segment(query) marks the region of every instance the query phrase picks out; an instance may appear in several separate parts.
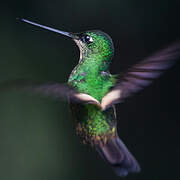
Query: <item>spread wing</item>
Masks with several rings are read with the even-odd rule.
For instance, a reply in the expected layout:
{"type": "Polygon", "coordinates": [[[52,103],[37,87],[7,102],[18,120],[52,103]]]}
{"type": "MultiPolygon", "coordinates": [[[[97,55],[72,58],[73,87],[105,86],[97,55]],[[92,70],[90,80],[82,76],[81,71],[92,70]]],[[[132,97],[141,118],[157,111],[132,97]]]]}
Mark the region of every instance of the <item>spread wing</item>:
{"type": "Polygon", "coordinates": [[[41,94],[47,96],[53,97],[53,98],[66,100],[78,103],[89,104],[94,104],[100,107],[100,103],[94,98],[91,96],[87,94],[81,93],[78,92],[67,84],[53,83],[36,83],[28,81],[20,80],[16,80],[18,81],[7,81],[0,84],[0,89],[1,91],[5,91],[11,89],[27,91],[32,93],[41,94]]]}
{"type": "Polygon", "coordinates": [[[141,90],[152,83],[154,79],[159,77],[164,71],[171,67],[180,56],[180,42],[174,44],[163,50],[147,58],[139,63],[128,69],[128,70],[124,75],[122,78],[120,78],[118,83],[114,86],[110,92],[106,94],[102,100],[101,104],[103,111],[114,104],[119,103],[126,98],[141,90]]]}

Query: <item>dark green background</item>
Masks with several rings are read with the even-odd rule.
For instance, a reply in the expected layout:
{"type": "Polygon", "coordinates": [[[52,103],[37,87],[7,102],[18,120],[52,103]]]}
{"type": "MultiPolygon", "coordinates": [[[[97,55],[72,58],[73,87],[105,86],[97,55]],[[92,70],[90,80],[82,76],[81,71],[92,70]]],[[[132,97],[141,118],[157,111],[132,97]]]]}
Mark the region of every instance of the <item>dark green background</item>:
{"type": "MultiPolygon", "coordinates": [[[[112,73],[117,73],[172,42],[178,40],[180,36],[180,13],[178,1],[170,0],[110,0],[92,0],[88,1],[82,0],[67,1],[59,0],[36,0],[26,1],[14,0],[5,2],[1,1],[0,22],[1,26],[0,37],[0,81],[22,78],[35,80],[64,82],[78,61],[79,55],[78,49],[72,41],[67,38],[16,21],[16,17],[21,17],[67,31],[78,32],[91,29],[100,29],[112,36],[115,46],[115,57],[110,69],[112,73]]],[[[75,180],[94,179],[113,180],[118,179],[107,164],[90,148],[81,144],[75,134],[68,104],[42,97],[13,91],[7,91],[0,94],[0,180],[75,180]]],[[[117,106],[118,112],[118,126],[120,136],[139,162],[142,169],[141,173],[127,176],[126,180],[179,180],[180,141],[179,92],[180,65],[178,63],[152,85],[123,104],[117,106]]]]}

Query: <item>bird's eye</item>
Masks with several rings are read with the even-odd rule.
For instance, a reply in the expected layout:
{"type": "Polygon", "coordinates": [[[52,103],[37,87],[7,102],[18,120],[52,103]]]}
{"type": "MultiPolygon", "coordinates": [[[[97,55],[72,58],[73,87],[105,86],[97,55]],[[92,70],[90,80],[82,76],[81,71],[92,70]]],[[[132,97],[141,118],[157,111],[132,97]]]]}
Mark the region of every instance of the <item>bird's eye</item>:
{"type": "Polygon", "coordinates": [[[85,43],[89,43],[93,42],[93,40],[91,36],[87,35],[83,36],[82,36],[81,40],[85,43]]]}

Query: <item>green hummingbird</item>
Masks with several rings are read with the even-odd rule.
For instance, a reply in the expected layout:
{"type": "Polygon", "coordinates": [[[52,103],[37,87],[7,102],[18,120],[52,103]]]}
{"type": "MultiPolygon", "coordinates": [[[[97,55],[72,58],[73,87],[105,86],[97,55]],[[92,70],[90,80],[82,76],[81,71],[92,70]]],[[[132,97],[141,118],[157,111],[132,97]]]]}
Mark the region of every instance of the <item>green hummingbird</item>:
{"type": "Polygon", "coordinates": [[[79,33],[64,32],[59,30],[35,23],[25,19],[20,19],[21,21],[33,25],[64,35],[72,39],[77,45],[80,51],[80,56],[78,64],[73,70],[70,75],[67,83],[62,84],[58,83],[52,83],[31,85],[23,87],[34,92],[43,93],[58,98],[63,98],[68,100],[70,105],[74,121],[76,133],[79,136],[83,143],[88,144],[94,148],[100,155],[112,168],[118,176],[125,176],[129,173],[135,173],[140,172],[140,166],[136,160],[119,137],[117,131],[117,122],[115,104],[123,102],[127,98],[151,84],[153,80],[158,77],[167,69],[172,66],[180,54],[180,43],[176,43],[157,53],[156,53],[130,68],[123,75],[111,75],[108,69],[114,54],[114,46],[111,37],[107,34],[99,30],[91,30],[79,33]]]}

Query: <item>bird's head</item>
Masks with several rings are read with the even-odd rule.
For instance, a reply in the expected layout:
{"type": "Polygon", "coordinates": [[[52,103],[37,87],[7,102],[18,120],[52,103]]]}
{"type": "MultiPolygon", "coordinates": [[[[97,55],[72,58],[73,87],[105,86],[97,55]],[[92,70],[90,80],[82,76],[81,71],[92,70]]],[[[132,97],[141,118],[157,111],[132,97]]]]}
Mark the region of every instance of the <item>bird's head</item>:
{"type": "Polygon", "coordinates": [[[25,19],[19,19],[22,21],[32,25],[37,26],[41,28],[61,34],[69,37],[75,41],[75,42],[78,46],[80,50],[80,61],[83,59],[88,58],[88,57],[92,59],[93,56],[102,61],[102,62],[106,62],[106,66],[108,66],[112,57],[114,53],[114,48],[113,43],[111,37],[107,34],[99,30],[92,30],[79,33],[76,33],[66,32],[52,28],[42,25],[35,23],[25,19]]]}
{"type": "Polygon", "coordinates": [[[113,43],[111,37],[107,34],[99,30],[94,30],[90,31],[86,31],[81,33],[74,33],[73,35],[73,39],[79,47],[82,58],[84,57],[93,55],[98,56],[102,56],[102,58],[104,58],[108,59],[112,57],[114,52],[114,48],[113,43]]]}

